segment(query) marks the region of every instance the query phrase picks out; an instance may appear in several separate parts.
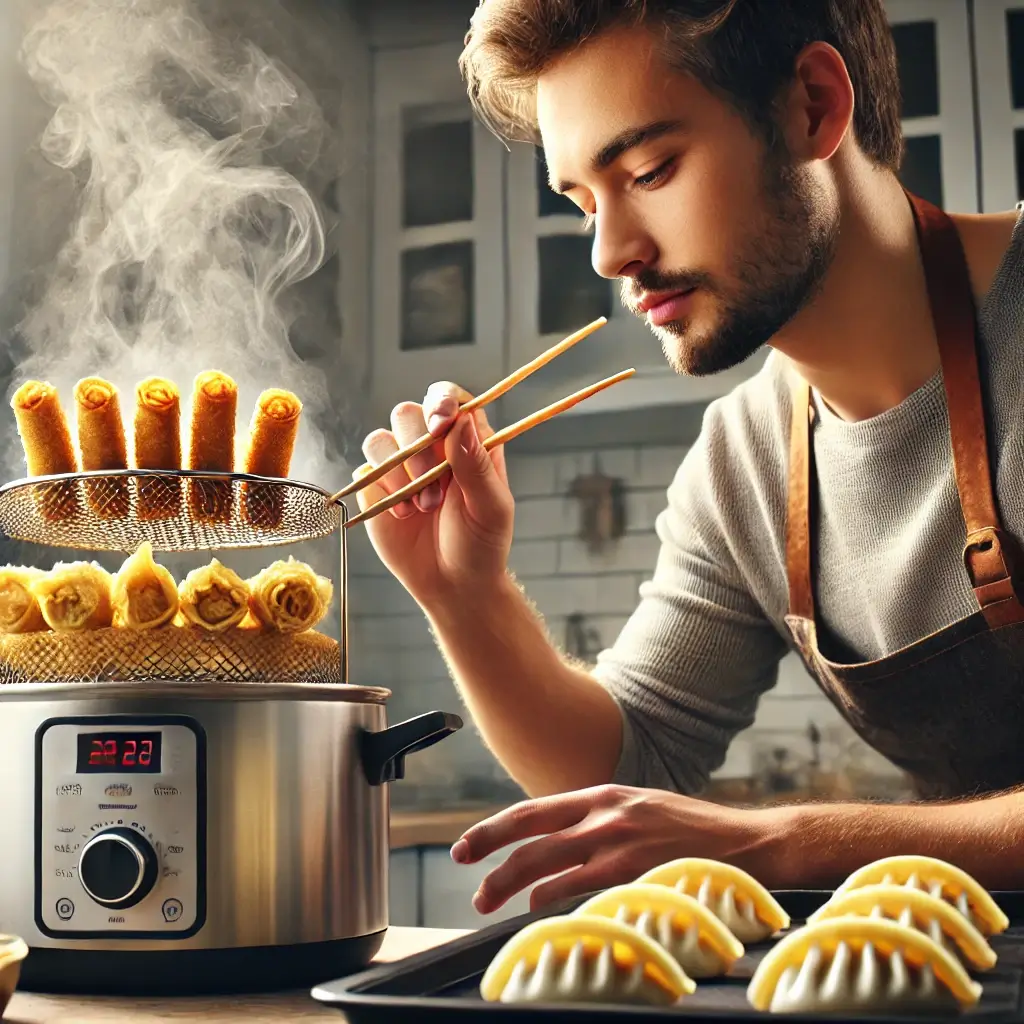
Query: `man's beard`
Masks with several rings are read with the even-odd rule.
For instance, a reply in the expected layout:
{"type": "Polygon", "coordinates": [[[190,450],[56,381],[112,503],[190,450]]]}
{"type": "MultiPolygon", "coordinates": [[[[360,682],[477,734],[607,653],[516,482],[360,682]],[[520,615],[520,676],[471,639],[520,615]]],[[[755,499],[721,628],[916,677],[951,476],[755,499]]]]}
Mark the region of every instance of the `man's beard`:
{"type": "Polygon", "coordinates": [[[680,374],[703,376],[723,371],[742,363],[777,334],[816,295],[833,260],[839,236],[839,213],[805,172],[791,164],[784,154],[769,154],[764,165],[763,218],[760,224],[751,226],[753,231],[733,267],[734,280],[726,288],[706,273],[663,273],[651,268],[621,282],[621,295],[624,305],[639,316],[647,317],[637,306],[640,293],[680,291],[696,288],[719,298],[720,322],[715,328],[699,334],[685,318],[654,327],[670,365],[680,374]]]}

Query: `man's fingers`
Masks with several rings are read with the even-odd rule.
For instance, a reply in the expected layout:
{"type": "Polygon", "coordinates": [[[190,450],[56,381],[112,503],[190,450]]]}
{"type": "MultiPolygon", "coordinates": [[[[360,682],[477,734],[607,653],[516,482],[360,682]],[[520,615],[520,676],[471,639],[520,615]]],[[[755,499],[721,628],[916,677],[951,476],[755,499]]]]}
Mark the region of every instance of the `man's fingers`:
{"type": "MultiPolygon", "coordinates": [[[[403,449],[427,433],[423,407],[413,402],[403,402],[394,407],[391,416],[392,431],[399,447],[403,449]]],[[[433,446],[405,460],[404,467],[407,482],[420,476],[435,467],[441,460],[436,450],[437,446],[433,446]]],[[[428,512],[439,507],[442,499],[442,491],[440,482],[435,482],[429,485],[412,499],[421,511],[428,512]]]]}
{"type": "MultiPolygon", "coordinates": [[[[365,437],[362,447],[364,456],[372,467],[378,465],[399,450],[399,445],[391,432],[379,428],[365,437]]],[[[370,493],[375,489],[390,494],[408,483],[408,477],[404,469],[400,466],[390,471],[377,481],[375,485],[365,488],[359,494],[360,508],[368,507],[370,493]]],[[[416,511],[411,501],[403,501],[389,511],[399,518],[405,518],[416,511]]],[[[374,500],[379,500],[384,495],[378,494],[374,500]]]]}
{"type": "Polygon", "coordinates": [[[579,823],[587,816],[590,807],[586,797],[587,791],[554,795],[521,802],[498,813],[468,829],[451,849],[451,856],[455,861],[466,864],[475,862],[511,843],[534,837],[563,831],[579,823]]]}
{"type": "Polygon", "coordinates": [[[485,877],[473,899],[474,908],[481,914],[493,913],[512,897],[537,881],[561,873],[585,863],[594,850],[594,837],[574,828],[570,828],[518,847],[512,851],[506,860],[485,877]]]}
{"type": "Polygon", "coordinates": [[[463,388],[451,382],[441,381],[430,385],[424,397],[423,408],[427,429],[437,437],[441,437],[447,432],[461,404],[470,400],[473,396],[463,388]]]}
{"type": "Polygon", "coordinates": [[[595,858],[573,870],[561,874],[539,885],[531,892],[530,903],[531,911],[539,910],[559,901],[581,896],[633,881],[646,869],[635,871],[620,859],[607,857],[602,859],[595,858]]]}
{"type": "MultiPolygon", "coordinates": [[[[387,496],[387,492],[378,481],[364,487],[355,494],[360,510],[364,510],[387,496]]],[[[353,480],[358,479],[370,472],[373,466],[368,463],[357,468],[353,473],[353,480]]]]}

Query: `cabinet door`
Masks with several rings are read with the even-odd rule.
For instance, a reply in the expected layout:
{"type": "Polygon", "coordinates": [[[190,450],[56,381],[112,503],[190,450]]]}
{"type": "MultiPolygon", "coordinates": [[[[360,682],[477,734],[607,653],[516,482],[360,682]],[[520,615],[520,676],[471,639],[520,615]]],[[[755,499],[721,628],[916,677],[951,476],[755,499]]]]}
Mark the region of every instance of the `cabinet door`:
{"type": "Polygon", "coordinates": [[[986,0],[975,4],[975,56],[977,72],[981,149],[983,212],[993,212],[1011,209],[1024,197],[1024,4],[1018,0],[986,0]]]}
{"type": "Polygon", "coordinates": [[[520,842],[512,845],[474,865],[460,865],[453,862],[447,849],[423,849],[423,889],[422,893],[423,921],[424,927],[478,929],[529,911],[530,890],[515,895],[499,910],[485,916],[478,913],[472,906],[472,897],[486,874],[504,862],[512,851],[524,843],[520,842]]]}
{"type": "Polygon", "coordinates": [[[505,308],[503,260],[503,146],[474,118],[457,65],[461,47],[445,45],[377,51],[374,67],[375,121],[374,156],[373,409],[379,419],[399,400],[420,400],[430,382],[453,378],[474,392],[486,388],[501,375],[504,340],[505,308]]]}
{"type": "Polygon", "coordinates": [[[967,0],[887,0],[885,5],[896,42],[903,102],[903,127],[907,150],[900,178],[909,190],[952,212],[978,212],[978,193],[968,20],[967,0]]]}

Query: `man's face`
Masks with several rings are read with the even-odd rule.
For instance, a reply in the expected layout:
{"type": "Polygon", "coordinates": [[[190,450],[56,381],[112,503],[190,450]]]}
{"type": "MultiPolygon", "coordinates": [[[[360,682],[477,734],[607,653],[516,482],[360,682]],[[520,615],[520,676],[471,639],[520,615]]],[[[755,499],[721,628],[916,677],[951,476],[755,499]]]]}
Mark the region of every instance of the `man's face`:
{"type": "Polygon", "coordinates": [[[808,168],[792,162],[786,152],[770,153],[738,113],[692,78],[669,67],[644,29],[610,30],[554,64],[539,80],[536,109],[552,183],[594,218],[593,265],[601,276],[621,279],[623,303],[652,327],[677,372],[703,376],[737,365],[770,340],[816,293],[833,258],[840,216],[808,168]]]}

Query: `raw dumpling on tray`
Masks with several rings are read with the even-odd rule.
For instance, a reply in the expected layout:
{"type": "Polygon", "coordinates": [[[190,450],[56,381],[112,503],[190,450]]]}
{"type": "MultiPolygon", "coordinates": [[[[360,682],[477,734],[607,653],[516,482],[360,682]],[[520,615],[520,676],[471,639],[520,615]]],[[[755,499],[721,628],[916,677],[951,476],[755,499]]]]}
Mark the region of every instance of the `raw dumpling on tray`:
{"type": "Polygon", "coordinates": [[[666,949],[690,978],[698,979],[724,975],[744,953],[744,946],[713,913],[692,897],[664,886],[640,883],[632,883],[611,888],[589,899],[575,911],[574,915],[595,915],[611,918],[634,928],[666,949]]]}
{"type": "Polygon", "coordinates": [[[830,902],[855,889],[874,884],[894,884],[927,892],[942,899],[956,908],[984,936],[999,934],[1009,926],[1008,918],[989,893],[976,879],[960,868],[940,859],[918,855],[896,855],[874,861],[852,873],[836,890],[830,902]]]}
{"type": "Polygon", "coordinates": [[[779,941],[762,959],[749,984],[746,998],[755,1009],[775,1013],[951,1013],[977,1004],[982,986],[970,978],[958,959],[920,930],[880,917],[842,916],[821,919],[795,930],[779,941]]]}
{"type": "Polygon", "coordinates": [[[663,885],[694,898],[717,916],[739,941],[746,944],[760,942],[789,927],[791,918],[764,886],[748,873],[737,867],[715,860],[691,857],[674,860],[649,871],[636,880],[641,883],[663,885]]]}
{"type": "Polygon", "coordinates": [[[996,953],[978,929],[958,910],[937,896],[906,886],[890,884],[871,884],[837,895],[808,918],[809,923],[846,916],[884,918],[923,932],[956,957],[969,969],[983,971],[991,969],[997,962],[996,953]]]}
{"type": "Polygon", "coordinates": [[[541,919],[525,927],[509,939],[490,963],[480,983],[480,993],[486,1001],[508,1003],[582,1003],[669,1006],[695,991],[695,983],[663,947],[634,928],[611,918],[578,914],[541,919]]]}

